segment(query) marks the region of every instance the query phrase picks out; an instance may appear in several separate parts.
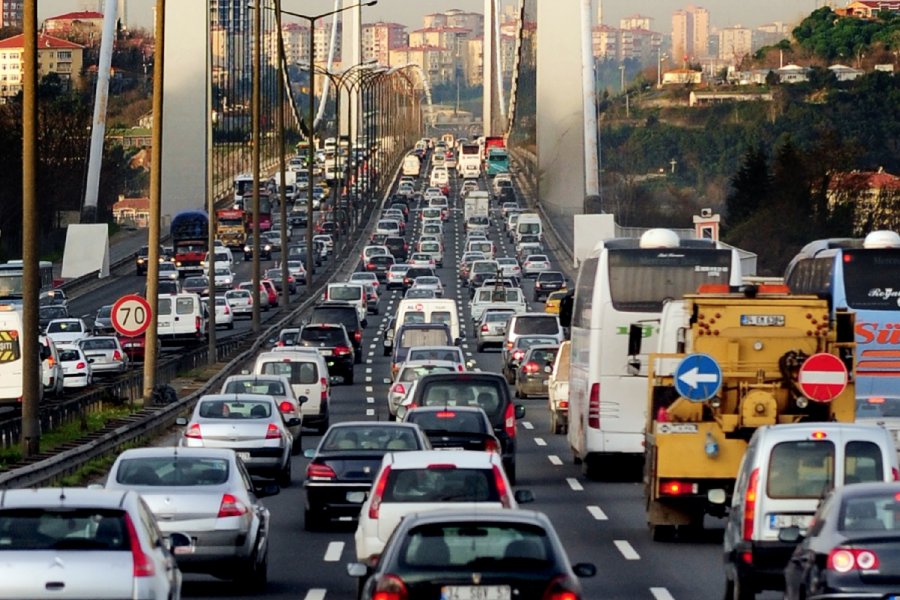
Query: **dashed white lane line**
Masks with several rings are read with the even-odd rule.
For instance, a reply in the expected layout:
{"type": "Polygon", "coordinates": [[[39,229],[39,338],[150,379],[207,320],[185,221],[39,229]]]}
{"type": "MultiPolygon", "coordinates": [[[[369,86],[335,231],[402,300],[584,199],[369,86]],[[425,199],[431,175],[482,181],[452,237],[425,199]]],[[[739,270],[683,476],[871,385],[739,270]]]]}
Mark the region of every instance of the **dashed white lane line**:
{"type": "Polygon", "coordinates": [[[366,367],[365,372],[368,374],[372,373],[372,368],[370,367],[366,367]]]}
{"type": "Polygon", "coordinates": [[[546,446],[547,442],[542,438],[536,437],[535,439],[534,437],[534,442],[539,446],[546,446]]]}
{"type": "Polygon", "coordinates": [[[638,560],[641,558],[637,552],[628,541],[624,540],[614,540],[614,544],[626,560],[638,560]]]}
{"type": "Polygon", "coordinates": [[[373,386],[365,386],[365,391],[369,393],[373,392],[373,386]]]}
{"type": "Polygon", "coordinates": [[[567,478],[566,481],[570,487],[574,491],[582,491],[584,488],[576,478],[567,478]]]}
{"type": "Polygon", "coordinates": [[[365,382],[367,383],[371,383],[372,381],[372,377],[370,376],[366,376],[365,378],[365,382]]]}
{"type": "Polygon", "coordinates": [[[339,541],[333,541],[328,544],[324,557],[324,561],[329,562],[336,562],[340,560],[345,544],[345,542],[339,541]]]}
{"type": "Polygon", "coordinates": [[[557,456],[555,455],[548,455],[548,460],[554,465],[559,466],[563,464],[562,460],[557,456]]]}
{"type": "Polygon", "coordinates": [[[670,592],[666,588],[656,587],[651,587],[650,590],[651,593],[656,600],[674,600],[674,598],[670,592]]]}
{"type": "Polygon", "coordinates": [[[528,421],[522,421],[521,423],[524,428],[528,430],[532,430],[534,427],[532,423],[528,421]]]}
{"type": "Polygon", "coordinates": [[[608,520],[607,516],[602,510],[599,506],[591,505],[587,507],[588,512],[592,515],[594,519],[599,521],[608,520]]]}
{"type": "MultiPolygon", "coordinates": [[[[373,359],[369,358],[367,359],[366,360],[366,364],[373,364],[373,359]]],[[[367,372],[371,372],[369,371],[367,370],[367,372]]]]}
{"type": "Polygon", "coordinates": [[[373,408],[372,410],[371,408],[366,410],[366,416],[374,416],[375,412],[373,408]]]}
{"type": "Polygon", "coordinates": [[[324,600],[326,596],[327,590],[319,588],[313,588],[308,590],[307,594],[305,595],[304,600],[324,600]]]}
{"type": "Polygon", "coordinates": [[[368,397],[367,396],[366,401],[368,404],[373,404],[374,402],[374,397],[368,397]]]}

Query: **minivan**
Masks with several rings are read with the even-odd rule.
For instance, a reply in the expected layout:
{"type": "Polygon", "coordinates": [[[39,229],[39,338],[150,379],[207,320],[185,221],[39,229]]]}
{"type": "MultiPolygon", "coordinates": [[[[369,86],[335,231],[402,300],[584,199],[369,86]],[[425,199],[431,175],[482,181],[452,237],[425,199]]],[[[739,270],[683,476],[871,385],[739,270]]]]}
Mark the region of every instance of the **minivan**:
{"type": "Polygon", "coordinates": [[[437,298],[433,299],[404,299],[400,301],[396,312],[395,333],[403,324],[422,323],[445,323],[451,328],[451,339],[450,344],[459,344],[461,340],[461,333],[458,308],[455,300],[447,298],[437,298]]]}
{"type": "Polygon", "coordinates": [[[516,315],[511,318],[508,325],[505,346],[508,349],[512,348],[517,338],[523,335],[531,335],[554,336],[557,340],[557,344],[561,344],[564,340],[564,334],[557,315],[544,313],[526,313],[516,315]]]}
{"type": "Polygon", "coordinates": [[[782,530],[797,528],[802,534],[810,526],[820,501],[835,486],[865,482],[897,480],[900,476],[894,442],[889,431],[877,425],[827,422],[807,422],[759,427],[752,435],[739,469],[724,535],[724,553],[726,577],[726,598],[752,598],[758,590],[784,590],[783,572],[796,546],[796,542],[780,540],[782,530]]]}
{"type": "Polygon", "coordinates": [[[391,379],[395,378],[401,364],[405,361],[410,348],[416,346],[448,346],[453,344],[450,328],[446,323],[427,323],[422,322],[400,325],[395,334],[393,341],[393,354],[391,364],[391,379]]]}
{"type": "Polygon", "coordinates": [[[324,358],[314,349],[304,350],[293,346],[284,350],[265,352],[258,354],[252,374],[263,375],[281,375],[286,376],[297,399],[305,396],[308,400],[300,405],[304,426],[312,427],[323,433],[327,430],[329,423],[329,411],[330,389],[328,370],[324,358]]]}
{"type": "Polygon", "coordinates": [[[207,334],[207,318],[206,301],[196,294],[190,293],[180,293],[172,295],[158,295],[157,317],[158,337],[161,343],[198,342],[205,341],[207,334]]]}
{"type": "Polygon", "coordinates": [[[366,320],[367,312],[367,300],[365,291],[362,285],[345,283],[332,283],[327,286],[324,296],[324,300],[329,301],[333,301],[348,302],[356,307],[360,320],[364,327],[368,324],[366,320]]]}

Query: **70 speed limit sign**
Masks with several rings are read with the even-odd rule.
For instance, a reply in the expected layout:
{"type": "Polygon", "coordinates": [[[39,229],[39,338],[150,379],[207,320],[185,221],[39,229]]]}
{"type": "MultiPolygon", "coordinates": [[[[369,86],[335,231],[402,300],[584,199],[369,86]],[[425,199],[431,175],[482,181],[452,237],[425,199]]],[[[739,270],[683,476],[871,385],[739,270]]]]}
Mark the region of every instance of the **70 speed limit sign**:
{"type": "Polygon", "coordinates": [[[149,304],[143,297],[136,295],[126,295],[119,299],[113,306],[111,313],[112,325],[119,334],[129,337],[134,337],[143,334],[149,327],[151,315],[151,309],[149,304]]]}

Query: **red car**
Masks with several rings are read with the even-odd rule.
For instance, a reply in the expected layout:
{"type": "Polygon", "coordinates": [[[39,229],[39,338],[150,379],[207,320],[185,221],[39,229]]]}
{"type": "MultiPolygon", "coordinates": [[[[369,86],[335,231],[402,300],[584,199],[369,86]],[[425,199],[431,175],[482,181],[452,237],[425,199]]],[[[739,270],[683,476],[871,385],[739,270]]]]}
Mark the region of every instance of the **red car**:
{"type": "Polygon", "coordinates": [[[269,302],[269,306],[277,306],[278,302],[278,293],[273,282],[267,279],[260,280],[261,287],[265,289],[268,295],[269,302]]]}
{"type": "MultiPolygon", "coordinates": [[[[144,334],[135,337],[117,336],[122,347],[125,353],[132,362],[142,362],[145,360],[146,348],[146,336],[144,334]]],[[[157,339],[157,356],[159,353],[159,342],[157,339]]]]}

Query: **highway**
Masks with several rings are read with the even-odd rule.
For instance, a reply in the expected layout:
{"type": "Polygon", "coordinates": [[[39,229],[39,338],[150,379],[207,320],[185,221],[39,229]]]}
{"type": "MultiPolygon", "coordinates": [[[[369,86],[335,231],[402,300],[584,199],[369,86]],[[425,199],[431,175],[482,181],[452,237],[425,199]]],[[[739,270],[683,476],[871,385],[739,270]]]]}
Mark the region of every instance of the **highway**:
{"type": "MultiPolygon", "coordinates": [[[[722,522],[708,521],[708,530],[694,538],[665,543],[652,542],[645,524],[642,487],[639,481],[588,481],[581,475],[581,467],[574,465],[564,435],[550,434],[547,401],[543,399],[517,400],[526,406],[526,416],[518,426],[518,489],[531,489],[537,501],[525,507],[546,512],[557,528],[572,562],[591,561],[599,567],[597,577],[584,580],[585,598],[660,598],[693,599],[720,598],[724,587],[721,553],[722,522]]],[[[355,561],[353,541],[354,524],[340,524],[326,532],[306,533],[303,522],[304,492],[302,487],[307,459],[294,458],[292,486],[263,502],[273,511],[273,527],[269,560],[269,586],[266,598],[317,600],[355,598],[356,581],[346,574],[346,563],[355,561]]],[[[380,316],[370,316],[363,340],[364,361],[356,367],[356,385],[333,388],[332,422],[363,419],[382,420],[387,418],[386,396],[390,357],[383,357],[379,328],[396,307],[403,292],[397,291],[381,295],[380,316]]],[[[456,266],[464,240],[460,212],[456,212],[445,238],[445,267],[437,271],[445,284],[445,297],[456,298],[468,326],[468,290],[457,285],[456,266]]],[[[192,598],[241,598],[233,583],[201,575],[185,575],[184,596],[192,598]]],[[[468,358],[474,358],[481,370],[500,371],[499,350],[477,353],[469,326],[462,346],[468,358]]],[[[500,219],[494,219],[490,235],[500,249],[497,256],[515,254],[505,235],[499,231],[500,219]]],[[[144,279],[131,276],[120,278],[121,291],[138,289],[144,279]]],[[[306,431],[302,447],[313,449],[321,437],[306,431]]],[[[459,182],[451,182],[451,203],[456,204],[459,182]]],[[[532,281],[524,283],[526,298],[531,298],[532,281]]],[[[543,311],[543,304],[531,303],[532,310],[543,311]]],[[[415,228],[411,225],[407,237],[414,238],[415,228]]],[[[240,265],[241,274],[248,266],[240,265]]]]}

